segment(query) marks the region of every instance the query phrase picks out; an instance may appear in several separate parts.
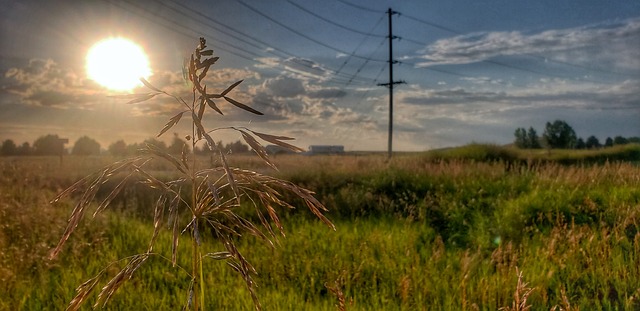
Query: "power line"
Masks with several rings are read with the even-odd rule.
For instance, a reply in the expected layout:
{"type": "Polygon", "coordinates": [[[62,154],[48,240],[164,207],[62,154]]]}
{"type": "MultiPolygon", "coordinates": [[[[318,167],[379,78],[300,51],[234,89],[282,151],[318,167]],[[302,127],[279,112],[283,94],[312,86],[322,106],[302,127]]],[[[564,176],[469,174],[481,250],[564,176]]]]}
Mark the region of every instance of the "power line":
{"type": "Polygon", "coordinates": [[[302,6],[290,0],[286,0],[287,2],[301,10],[309,14],[330,24],[343,29],[359,34],[369,37],[386,38],[386,36],[377,34],[367,33],[354,29],[350,27],[339,24],[328,19],[322,16],[309,10],[302,6]]]}
{"type": "Polygon", "coordinates": [[[447,27],[418,18],[413,16],[401,13],[400,12],[399,16],[403,16],[409,19],[429,26],[435,28],[452,33],[457,34],[461,34],[460,32],[447,27]]]}
{"type": "MultiPolygon", "coordinates": [[[[341,71],[351,59],[352,58],[352,54],[355,54],[359,48],[363,45],[367,38],[366,36],[358,45],[351,54],[347,57],[343,63],[339,68],[337,71],[337,72],[341,72],[341,71]]],[[[378,26],[383,19],[385,15],[381,15],[381,16],[371,30],[372,32],[378,26]]],[[[372,52],[372,56],[375,52],[375,50],[373,54],[372,52]]]]}
{"type": "MultiPolygon", "coordinates": [[[[218,22],[203,14],[188,7],[181,3],[176,1],[171,2],[190,12],[208,20],[208,21],[213,23],[220,26],[219,27],[197,20],[197,22],[208,27],[228,36],[234,39],[259,49],[265,49],[264,47],[244,39],[237,35],[231,33],[220,28],[221,27],[228,29],[237,33],[239,32],[223,24],[218,22]]],[[[191,19],[193,19],[193,15],[183,12],[172,6],[170,6],[160,0],[156,0],[160,5],[191,19]]],[[[260,42],[256,39],[247,35],[243,34],[244,36],[249,38],[262,44],[265,46],[271,48],[266,43],[260,42]]]]}
{"type": "Polygon", "coordinates": [[[361,10],[370,12],[375,13],[382,13],[384,12],[372,9],[358,5],[342,0],[337,0],[337,1],[349,6],[360,9],[361,10]]]}
{"type": "MultiPolygon", "coordinates": [[[[253,47],[275,55],[272,50],[277,51],[290,57],[301,58],[280,48],[270,46],[262,40],[242,32],[237,31],[215,20],[176,1],[171,1],[182,8],[220,26],[220,27],[192,18],[193,16],[167,4],[158,2],[162,5],[174,11],[224,34],[233,39],[253,47]],[[241,37],[243,36],[259,43],[259,45],[241,37]],[[221,28],[229,29],[232,33],[221,28]]],[[[131,1],[125,1],[129,5],[146,14],[134,13],[174,32],[189,37],[193,36],[189,31],[203,36],[203,32],[187,26],[165,17],[154,16],[150,18],[148,9],[131,1]]],[[[347,86],[357,80],[359,84],[371,83],[372,78],[361,78],[357,76],[370,61],[378,61],[371,56],[365,57],[354,54],[364,41],[351,53],[344,53],[350,56],[347,61],[352,57],[365,59],[365,63],[357,69],[355,75],[348,75],[341,72],[346,62],[337,70],[321,65],[325,71],[335,77],[329,78],[343,84],[345,80],[347,86]],[[343,77],[343,81],[337,77],[343,77]]],[[[233,55],[253,62],[262,55],[232,43],[227,43],[223,46],[218,46],[212,41],[212,46],[219,50],[227,52],[233,55]],[[228,48],[236,49],[239,53],[228,48]]],[[[529,53],[523,53],[522,55],[550,62],[572,67],[609,74],[635,77],[636,75],[628,74],[581,65],[529,53]]],[[[493,60],[481,60],[481,62],[539,75],[567,79],[572,79],[564,75],[555,74],[493,60]]],[[[408,18],[422,23],[458,34],[460,33],[450,28],[408,15],[403,15],[408,18]]],[[[429,67],[428,70],[449,74],[464,76],[453,72],[429,67]]],[[[105,1],[128,11],[121,3],[105,0],[105,1]]],[[[403,40],[425,45],[427,43],[408,39],[403,40]]],[[[299,66],[316,69],[305,63],[300,63],[299,66]]],[[[606,83],[589,79],[580,79],[596,83],[606,83]]],[[[298,7],[303,8],[289,0],[286,1],[298,7]]],[[[377,36],[370,32],[371,36],[377,36]]],[[[315,14],[318,18],[322,16],[315,14]]],[[[285,70],[289,70],[285,65],[285,70]]]]}
{"type": "MultiPolygon", "coordinates": [[[[386,36],[382,35],[376,35],[368,34],[352,28],[338,24],[306,9],[306,8],[294,3],[290,0],[285,0],[295,6],[306,12],[335,26],[360,34],[377,37],[386,38],[386,36]]],[[[337,0],[342,3],[359,9],[368,11],[374,13],[381,13],[378,11],[374,10],[344,1],[337,0]]],[[[403,40],[419,45],[427,45],[426,43],[416,40],[408,38],[403,37],[399,37],[399,39],[403,40]]]]}
{"type": "MultiPolygon", "coordinates": [[[[212,25],[193,18],[193,16],[188,13],[183,12],[160,1],[157,1],[162,5],[184,16],[188,16],[190,20],[194,20],[199,23],[218,31],[232,38],[240,41],[261,50],[264,50],[278,57],[282,57],[272,52],[271,49],[279,52],[288,57],[295,58],[302,58],[300,57],[281,49],[277,47],[273,47],[261,40],[255,37],[234,29],[217,21],[216,20],[197,11],[177,1],[170,1],[186,10],[219,26],[238,34],[234,35],[230,33],[212,25]],[[264,48],[258,45],[248,41],[238,36],[243,36],[255,41],[264,46],[264,48]]],[[[253,55],[254,57],[258,58],[262,56],[258,54],[251,52],[236,46],[232,45],[234,47],[253,55]]],[[[309,64],[300,63],[299,65],[307,68],[314,69],[309,64]]],[[[350,78],[348,75],[343,75],[344,80],[350,78]]],[[[255,59],[245,58],[253,62],[257,61],[255,59]]],[[[358,83],[367,83],[365,79],[358,83]]],[[[284,69],[291,72],[285,65],[284,69]]],[[[331,69],[327,67],[327,70],[332,71],[331,69]]],[[[337,72],[334,75],[339,76],[337,72]]]]}
{"type": "MultiPolygon", "coordinates": [[[[179,1],[171,0],[171,2],[188,11],[193,14],[205,19],[208,21],[213,23],[232,32],[236,33],[240,35],[248,38],[266,47],[266,50],[272,49],[276,51],[280,52],[288,56],[294,56],[286,51],[280,49],[276,46],[272,46],[256,37],[252,36],[248,34],[237,30],[224,24],[219,22],[212,18],[204,14],[185,5],[179,1]]],[[[207,24],[203,23],[204,24],[230,36],[248,44],[250,44],[244,40],[232,35],[222,31],[217,28],[207,24]]],[[[263,47],[258,46],[252,43],[251,45],[258,48],[263,49],[263,47]]],[[[160,3],[162,1],[156,0],[160,3]]]]}
{"type": "MultiPolygon", "coordinates": [[[[290,0],[285,0],[290,4],[303,11],[304,12],[332,25],[364,36],[358,45],[349,55],[338,69],[336,72],[336,74],[340,73],[344,67],[349,61],[352,57],[356,56],[356,52],[369,37],[386,38],[386,36],[382,35],[374,34],[373,32],[384,18],[384,14],[381,14],[380,18],[378,21],[368,33],[339,24],[312,11],[290,0]]],[[[379,45],[374,52],[369,57],[356,71],[349,79],[345,85],[345,86],[349,86],[361,71],[369,62],[373,56],[380,47],[379,45]]]]}
{"type": "MultiPolygon", "coordinates": [[[[349,80],[345,86],[345,87],[350,85],[353,80],[369,62],[369,60],[366,60],[356,71],[349,80]]],[[[376,53],[382,46],[386,40],[386,39],[387,38],[383,39],[376,49],[372,52],[372,54],[376,53]]]]}
{"type": "MultiPolygon", "coordinates": [[[[254,62],[256,58],[262,57],[260,55],[236,45],[226,42],[225,45],[253,56],[255,58],[248,57],[221,46],[216,46],[214,42],[212,46],[219,50],[225,51],[236,56],[254,62]]],[[[357,80],[361,83],[369,83],[370,79],[361,80],[357,76],[368,62],[367,59],[374,60],[370,57],[359,57],[355,54],[354,57],[365,59],[364,65],[357,69],[355,75],[345,75],[338,71],[333,70],[333,74],[337,77],[342,76],[347,79],[346,84],[347,86],[357,80]]],[[[484,60],[484,62],[508,68],[532,73],[545,76],[549,76],[559,78],[569,78],[565,76],[554,75],[503,63],[498,61],[484,60]]],[[[201,35],[206,35],[200,31],[176,22],[167,18],[162,17],[161,19],[174,25],[201,35]]],[[[236,36],[223,31],[208,24],[197,21],[205,25],[221,32],[235,39],[260,49],[262,48],[257,45],[251,43],[236,36]]],[[[171,26],[157,22],[155,16],[153,19],[146,16],[141,16],[184,36],[191,37],[191,35],[178,30],[171,26]]],[[[128,4],[135,7],[140,11],[148,12],[146,9],[132,2],[127,1],[128,4]]],[[[290,57],[299,57],[280,49],[274,48],[278,50],[282,53],[290,57]]],[[[187,17],[186,13],[178,11],[174,8],[170,7],[163,3],[161,4],[187,17]]],[[[104,0],[122,8],[127,9],[112,1],[104,0]]],[[[300,66],[311,68],[311,67],[301,62],[300,66]]],[[[455,73],[438,70],[442,73],[455,74],[455,73]]],[[[195,10],[199,16],[206,17],[195,10]]],[[[341,81],[335,80],[339,83],[344,83],[344,80],[341,81]]],[[[430,68],[431,70],[438,71],[437,69],[430,68]]],[[[188,9],[185,6],[181,5],[183,8],[188,9]]],[[[590,81],[596,83],[600,83],[597,81],[590,81]]],[[[326,68],[331,72],[331,68],[326,68]]],[[[239,32],[239,34],[247,35],[239,32]]],[[[250,39],[257,39],[252,37],[250,39]]],[[[286,70],[290,70],[285,67],[286,70]]]]}
{"type": "MultiPolygon", "coordinates": [[[[349,53],[339,48],[330,45],[320,41],[308,36],[301,32],[290,27],[275,19],[255,8],[249,5],[241,0],[236,1],[255,13],[263,17],[284,28],[310,41],[322,46],[340,53],[346,54],[348,55],[349,53]]],[[[353,57],[364,59],[369,59],[366,57],[357,55],[353,55],[353,57]]],[[[377,59],[371,59],[369,60],[379,62],[385,62],[385,60],[377,59]]]]}
{"type": "MultiPolygon", "coordinates": [[[[104,1],[141,17],[150,21],[158,25],[168,29],[178,34],[191,38],[194,36],[175,28],[175,26],[185,29],[194,33],[199,36],[206,35],[200,31],[178,23],[172,20],[165,18],[159,18],[160,19],[168,22],[174,26],[170,26],[162,23],[158,21],[158,17],[158,16],[149,17],[145,15],[136,12],[132,12],[127,8],[116,2],[112,0],[102,0],[104,1]]],[[[218,46],[214,43],[211,44],[215,49],[227,52],[232,55],[241,58],[251,61],[253,61],[253,59],[240,53],[233,51],[221,46],[218,46]]],[[[134,7],[138,10],[149,14],[149,11],[134,4],[130,2],[126,2],[130,5],[134,7]]],[[[246,53],[253,54],[252,52],[243,49],[232,45],[228,45],[239,50],[246,53]]]]}
{"type": "MultiPolygon", "coordinates": [[[[371,37],[386,38],[386,36],[382,35],[373,34],[373,33],[384,17],[383,13],[373,27],[368,33],[364,32],[339,24],[328,19],[290,0],[285,0],[290,4],[307,13],[317,18],[330,24],[349,31],[365,36],[358,45],[348,56],[338,69],[337,68],[336,74],[340,73],[344,67],[356,54],[357,50],[362,46],[367,39],[371,37]]],[[[369,63],[369,60],[365,60],[365,61],[348,80],[345,85],[346,86],[350,85],[357,76],[360,73],[364,66],[369,63]]],[[[373,56],[379,48],[379,46],[371,55],[369,58],[372,58],[373,56]]],[[[384,40],[380,43],[383,44],[384,40]]]]}

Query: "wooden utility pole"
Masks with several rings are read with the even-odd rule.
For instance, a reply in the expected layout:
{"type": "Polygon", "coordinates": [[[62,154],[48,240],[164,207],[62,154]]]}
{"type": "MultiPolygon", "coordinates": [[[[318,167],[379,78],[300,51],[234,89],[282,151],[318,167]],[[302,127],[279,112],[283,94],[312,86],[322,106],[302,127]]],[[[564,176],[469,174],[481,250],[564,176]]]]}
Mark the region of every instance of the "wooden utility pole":
{"type": "Polygon", "coordinates": [[[388,158],[391,158],[392,154],[393,120],[393,86],[396,84],[401,84],[406,82],[404,81],[393,81],[393,65],[398,62],[393,59],[393,39],[396,39],[400,37],[393,36],[392,27],[392,15],[399,13],[395,11],[393,11],[390,7],[387,12],[388,16],[388,28],[389,36],[388,34],[389,44],[389,82],[385,83],[377,84],[380,86],[385,86],[389,88],[389,117],[388,140],[388,158]]]}

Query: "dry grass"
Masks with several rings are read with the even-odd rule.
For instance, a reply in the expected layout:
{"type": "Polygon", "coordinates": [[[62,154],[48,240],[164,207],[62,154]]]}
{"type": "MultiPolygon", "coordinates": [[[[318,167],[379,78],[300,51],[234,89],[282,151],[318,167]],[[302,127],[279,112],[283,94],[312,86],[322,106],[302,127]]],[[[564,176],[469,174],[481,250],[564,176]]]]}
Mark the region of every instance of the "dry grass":
{"type": "Polygon", "coordinates": [[[551,310],[552,311],[579,311],[580,309],[576,307],[572,307],[566,294],[566,291],[563,287],[561,290],[561,304],[559,305],[554,306],[551,310]]]}
{"type": "Polygon", "coordinates": [[[528,283],[524,282],[522,273],[516,266],[517,281],[516,288],[513,295],[513,301],[511,306],[503,307],[498,310],[511,311],[526,311],[530,310],[532,306],[526,302],[528,298],[535,289],[530,287],[529,287],[528,283]]]}

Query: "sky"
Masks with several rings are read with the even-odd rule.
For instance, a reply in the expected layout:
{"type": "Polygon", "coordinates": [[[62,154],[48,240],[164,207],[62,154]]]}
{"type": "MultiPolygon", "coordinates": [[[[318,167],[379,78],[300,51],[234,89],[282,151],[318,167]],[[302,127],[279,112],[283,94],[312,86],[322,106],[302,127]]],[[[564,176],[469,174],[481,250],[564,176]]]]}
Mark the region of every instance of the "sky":
{"type": "MultiPolygon", "coordinates": [[[[132,144],[154,136],[181,107],[173,100],[157,97],[147,102],[130,105],[87,77],[85,59],[90,46],[108,37],[125,37],[140,45],[148,55],[152,72],[149,81],[159,88],[190,100],[190,90],[183,78],[182,67],[202,36],[220,59],[212,68],[207,79],[208,90],[222,89],[239,80],[244,81],[230,93],[231,97],[264,113],[260,117],[220,102],[224,116],[210,114],[204,119],[209,128],[246,127],[259,132],[295,137],[295,144],[305,149],[310,145],[343,145],[347,151],[387,151],[389,106],[389,83],[389,8],[391,12],[393,43],[393,81],[402,82],[393,86],[393,151],[419,151],[461,145],[473,142],[500,144],[513,143],[515,129],[532,127],[542,134],[545,123],[560,119],[572,126],[579,137],[597,136],[601,142],[613,136],[640,136],[640,1],[634,0],[515,0],[425,0],[325,0],[253,0],[185,1],[151,0],[136,1],[100,0],[72,1],[0,0],[0,140],[31,143],[41,135],[56,134],[73,142],[83,135],[96,139],[105,149],[118,139],[132,144]]],[[[185,120],[162,137],[169,142],[173,135],[184,137],[192,129],[185,120]]],[[[214,131],[214,139],[229,143],[242,138],[235,131],[214,131]]],[[[132,92],[143,93],[149,91],[142,86],[132,92]]]]}

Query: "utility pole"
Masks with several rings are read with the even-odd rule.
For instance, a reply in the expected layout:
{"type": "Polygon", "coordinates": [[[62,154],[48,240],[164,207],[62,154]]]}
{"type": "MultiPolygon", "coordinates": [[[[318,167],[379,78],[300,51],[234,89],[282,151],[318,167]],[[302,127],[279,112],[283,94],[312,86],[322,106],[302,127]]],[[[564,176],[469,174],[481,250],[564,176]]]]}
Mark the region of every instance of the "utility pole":
{"type": "Polygon", "coordinates": [[[389,48],[389,82],[385,83],[377,84],[380,86],[387,86],[389,89],[389,117],[388,140],[388,158],[391,158],[392,154],[392,148],[393,126],[393,86],[396,84],[401,84],[406,82],[404,81],[393,81],[393,64],[399,63],[393,59],[393,39],[396,39],[400,37],[393,36],[392,27],[392,15],[399,13],[395,11],[393,11],[390,7],[387,12],[388,16],[389,48]]]}

